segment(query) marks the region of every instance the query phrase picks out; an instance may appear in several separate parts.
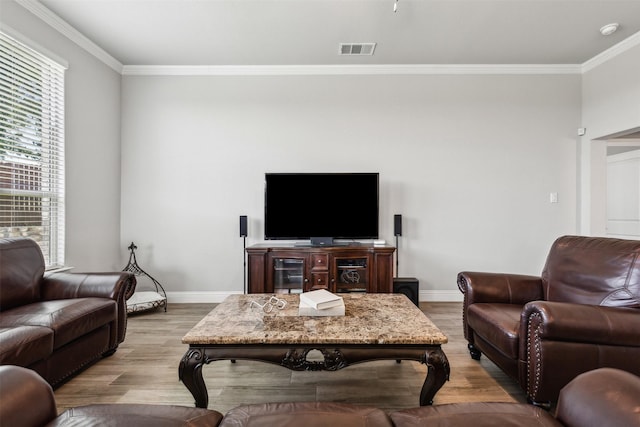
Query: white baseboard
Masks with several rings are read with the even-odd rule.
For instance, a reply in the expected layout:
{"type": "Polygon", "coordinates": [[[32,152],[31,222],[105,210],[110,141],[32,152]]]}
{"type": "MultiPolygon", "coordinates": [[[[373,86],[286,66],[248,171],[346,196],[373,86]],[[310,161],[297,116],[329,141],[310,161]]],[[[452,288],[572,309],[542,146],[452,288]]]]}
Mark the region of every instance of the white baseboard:
{"type": "Polygon", "coordinates": [[[458,290],[427,290],[419,292],[419,302],[463,302],[463,294],[458,290]]]}
{"type": "Polygon", "coordinates": [[[240,294],[243,292],[231,291],[222,291],[218,292],[206,291],[201,292],[197,291],[184,291],[182,292],[167,292],[167,299],[169,303],[220,303],[228,296],[234,294],[240,294]]]}
{"type": "MultiPolygon", "coordinates": [[[[204,292],[194,291],[185,291],[183,292],[167,292],[167,298],[169,303],[220,303],[228,296],[234,294],[240,294],[243,292],[231,291],[222,291],[216,292],[208,291],[204,292]]],[[[463,296],[461,292],[457,290],[432,290],[428,291],[419,291],[419,300],[422,302],[459,302],[463,301],[463,296]]]]}

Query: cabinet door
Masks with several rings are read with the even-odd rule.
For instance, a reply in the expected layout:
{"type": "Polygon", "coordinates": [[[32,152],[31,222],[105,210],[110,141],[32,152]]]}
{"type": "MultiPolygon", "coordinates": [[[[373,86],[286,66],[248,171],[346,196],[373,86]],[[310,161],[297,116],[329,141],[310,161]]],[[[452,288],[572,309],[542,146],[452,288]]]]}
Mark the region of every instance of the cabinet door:
{"type": "Polygon", "coordinates": [[[306,280],[306,257],[302,256],[294,256],[287,254],[282,254],[272,253],[269,257],[270,275],[269,273],[268,288],[275,293],[299,293],[303,291],[306,280]]]}
{"type": "Polygon", "coordinates": [[[248,272],[247,270],[248,278],[248,293],[268,293],[272,292],[272,289],[267,289],[268,283],[268,275],[265,274],[268,262],[268,258],[265,250],[248,250],[248,272]]]}
{"type": "Polygon", "coordinates": [[[373,281],[370,292],[385,293],[393,293],[393,251],[389,252],[379,253],[374,254],[375,259],[374,263],[376,267],[375,270],[375,277],[372,272],[373,281]]]}
{"type": "Polygon", "coordinates": [[[370,288],[372,265],[370,255],[356,255],[352,256],[342,255],[334,255],[332,265],[332,280],[334,284],[336,292],[370,292],[370,288]]]}

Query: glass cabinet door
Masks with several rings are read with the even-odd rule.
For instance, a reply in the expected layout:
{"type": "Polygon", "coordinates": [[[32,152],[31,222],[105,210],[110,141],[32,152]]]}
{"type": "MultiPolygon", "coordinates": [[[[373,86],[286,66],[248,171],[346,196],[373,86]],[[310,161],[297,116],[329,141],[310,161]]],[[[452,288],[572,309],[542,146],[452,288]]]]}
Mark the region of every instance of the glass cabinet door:
{"type": "Polygon", "coordinates": [[[334,260],[334,277],[336,292],[366,292],[368,288],[369,275],[368,262],[368,257],[336,257],[334,260]]]}
{"type": "Polygon", "coordinates": [[[303,289],[305,274],[305,260],[300,258],[291,258],[275,257],[272,262],[273,268],[273,287],[275,293],[301,293],[303,289]]]}

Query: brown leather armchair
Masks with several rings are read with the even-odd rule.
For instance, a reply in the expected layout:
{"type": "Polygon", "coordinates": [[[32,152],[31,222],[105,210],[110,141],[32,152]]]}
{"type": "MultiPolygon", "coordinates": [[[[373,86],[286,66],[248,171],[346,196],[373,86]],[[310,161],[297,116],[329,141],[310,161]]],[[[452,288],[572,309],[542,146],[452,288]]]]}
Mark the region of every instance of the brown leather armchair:
{"type": "Polygon", "coordinates": [[[463,316],[464,333],[472,357],[479,360],[483,353],[506,373],[520,383],[532,403],[547,405],[557,400],[560,389],[581,373],[601,367],[612,367],[640,375],[640,250],[640,241],[593,237],[565,236],[554,241],[549,253],[541,276],[471,272],[458,273],[458,287],[464,293],[463,316]]]}

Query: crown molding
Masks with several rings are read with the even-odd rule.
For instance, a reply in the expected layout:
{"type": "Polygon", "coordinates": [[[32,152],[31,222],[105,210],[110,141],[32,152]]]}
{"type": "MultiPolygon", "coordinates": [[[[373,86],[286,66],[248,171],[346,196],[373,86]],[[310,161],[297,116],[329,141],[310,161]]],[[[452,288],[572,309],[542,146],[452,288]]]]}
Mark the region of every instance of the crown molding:
{"type": "Polygon", "coordinates": [[[640,31],[625,39],[608,49],[583,63],[581,69],[581,73],[585,73],[590,71],[617,56],[636,46],[640,45],[640,31]]]}
{"type": "Polygon", "coordinates": [[[17,4],[23,7],[46,23],[72,41],[120,74],[122,74],[123,65],[100,47],[90,40],[69,24],[39,2],[35,0],[15,0],[17,4]]]}
{"type": "Polygon", "coordinates": [[[123,66],[122,74],[130,76],[275,76],[298,75],[507,75],[520,74],[527,75],[550,74],[581,74],[581,66],[572,64],[543,65],[531,64],[408,64],[387,65],[373,64],[368,65],[283,65],[209,66],[123,66]]]}
{"type": "Polygon", "coordinates": [[[543,75],[566,74],[583,74],[606,62],[620,54],[640,44],[640,31],[601,53],[581,64],[412,64],[382,65],[378,64],[366,65],[275,65],[213,66],[209,65],[191,66],[174,66],[124,65],[69,24],[36,0],[14,0],[20,5],[120,74],[132,76],[273,76],[300,75],[543,75]]]}

